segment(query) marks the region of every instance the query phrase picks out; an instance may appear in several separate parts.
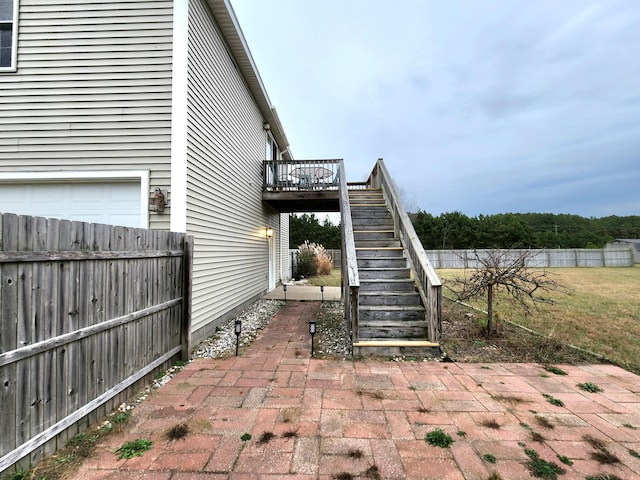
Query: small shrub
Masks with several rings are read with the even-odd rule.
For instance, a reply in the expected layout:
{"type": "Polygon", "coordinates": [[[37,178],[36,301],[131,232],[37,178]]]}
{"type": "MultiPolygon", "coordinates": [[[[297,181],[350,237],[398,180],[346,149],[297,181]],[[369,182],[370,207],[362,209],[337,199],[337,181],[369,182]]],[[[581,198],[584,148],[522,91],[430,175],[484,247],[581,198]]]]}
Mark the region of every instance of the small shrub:
{"type": "Polygon", "coordinates": [[[437,446],[443,448],[448,448],[454,442],[453,438],[442,430],[439,428],[426,434],[425,439],[426,442],[433,446],[437,446]]]}
{"type": "Polygon", "coordinates": [[[296,255],[297,262],[296,273],[298,277],[310,277],[316,274],[317,266],[316,254],[312,245],[306,240],[305,243],[299,246],[296,255]]]}
{"type": "Polygon", "coordinates": [[[598,393],[603,391],[604,390],[597,385],[593,383],[589,382],[584,382],[586,383],[578,383],[577,385],[581,390],[592,393],[598,393]]]}
{"type": "Polygon", "coordinates": [[[127,442],[113,452],[118,454],[118,459],[130,459],[134,457],[141,456],[152,447],[153,443],[152,441],[145,439],[138,439],[133,441],[127,442]]]}

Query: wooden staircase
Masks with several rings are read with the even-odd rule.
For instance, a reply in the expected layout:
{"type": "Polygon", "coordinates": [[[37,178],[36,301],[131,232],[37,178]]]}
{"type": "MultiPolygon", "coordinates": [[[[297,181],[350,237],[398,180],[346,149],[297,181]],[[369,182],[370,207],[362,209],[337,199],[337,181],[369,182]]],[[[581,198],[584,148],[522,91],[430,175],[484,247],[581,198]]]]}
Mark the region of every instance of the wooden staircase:
{"type": "Polygon", "coordinates": [[[360,281],[359,298],[359,320],[357,338],[353,345],[354,355],[375,355],[396,356],[401,355],[434,357],[440,354],[439,344],[427,341],[428,332],[424,309],[420,296],[416,290],[400,240],[395,237],[393,220],[380,189],[349,190],[349,199],[360,281]]]}

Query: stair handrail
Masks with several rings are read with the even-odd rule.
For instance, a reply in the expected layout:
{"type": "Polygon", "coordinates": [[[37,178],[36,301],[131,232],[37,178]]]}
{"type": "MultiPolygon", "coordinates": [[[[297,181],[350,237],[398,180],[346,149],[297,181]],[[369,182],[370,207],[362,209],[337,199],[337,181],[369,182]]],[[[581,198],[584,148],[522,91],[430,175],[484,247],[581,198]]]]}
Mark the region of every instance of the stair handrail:
{"type": "Polygon", "coordinates": [[[338,166],[340,210],[341,215],[342,243],[342,253],[341,257],[343,297],[345,312],[345,318],[350,329],[350,335],[352,343],[358,342],[359,296],[359,288],[360,284],[352,222],[348,187],[345,173],[344,164],[341,160],[338,166]]]}
{"type": "Polygon", "coordinates": [[[433,342],[440,342],[442,330],[442,284],[426,254],[409,217],[405,210],[394,182],[389,173],[382,158],[379,158],[368,180],[374,188],[382,188],[386,202],[392,214],[394,222],[394,233],[401,241],[408,254],[411,269],[424,305],[426,310],[429,340],[433,342]]]}

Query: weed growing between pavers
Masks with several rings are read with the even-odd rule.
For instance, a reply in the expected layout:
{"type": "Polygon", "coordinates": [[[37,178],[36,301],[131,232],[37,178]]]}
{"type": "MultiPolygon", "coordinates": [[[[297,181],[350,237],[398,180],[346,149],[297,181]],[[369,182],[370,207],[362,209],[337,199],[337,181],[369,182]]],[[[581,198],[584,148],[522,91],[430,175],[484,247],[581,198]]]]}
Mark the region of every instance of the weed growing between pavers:
{"type": "Polygon", "coordinates": [[[564,464],[570,466],[572,466],[574,462],[567,457],[566,456],[557,454],[558,455],[556,455],[559,461],[564,464]]]}
{"type": "Polygon", "coordinates": [[[487,419],[479,423],[484,427],[497,430],[501,428],[501,425],[494,419],[487,419]]]}
{"type": "Polygon", "coordinates": [[[281,437],[286,439],[289,438],[297,438],[298,436],[298,429],[294,429],[296,430],[289,430],[282,433],[281,437]]]}
{"type": "Polygon", "coordinates": [[[446,448],[450,447],[454,440],[449,434],[445,433],[442,429],[438,428],[426,434],[425,439],[426,442],[433,446],[437,446],[442,448],[446,448]]]}
{"type": "Polygon", "coordinates": [[[550,403],[555,406],[563,407],[565,406],[564,402],[559,399],[554,398],[552,395],[546,394],[542,394],[545,399],[550,403]]]}
{"type": "Polygon", "coordinates": [[[635,426],[631,424],[626,423],[622,425],[623,427],[634,430],[637,430],[637,426],[636,428],[635,426]]]}
{"type": "Polygon", "coordinates": [[[596,384],[590,382],[587,382],[583,383],[578,383],[577,386],[582,390],[591,393],[598,393],[603,391],[603,389],[596,384]]]}
{"type": "Polygon", "coordinates": [[[630,455],[636,458],[640,458],[640,453],[637,452],[637,451],[630,449],[629,448],[628,452],[630,455]]]}
{"type": "Polygon", "coordinates": [[[258,441],[258,445],[263,445],[267,444],[277,436],[272,432],[264,431],[261,435],[258,441]]]}
{"type": "Polygon", "coordinates": [[[353,480],[354,478],[355,477],[351,474],[347,472],[341,472],[336,474],[335,474],[331,477],[335,480],[353,480]]]}
{"type": "Polygon", "coordinates": [[[381,475],[377,466],[376,465],[372,465],[363,473],[364,477],[370,480],[381,480],[381,475]]]}
{"type": "Polygon", "coordinates": [[[251,434],[247,433],[245,433],[240,437],[243,442],[245,442],[251,440],[252,437],[251,434]]]}
{"type": "Polygon", "coordinates": [[[151,449],[153,442],[149,440],[145,439],[137,439],[125,443],[114,451],[113,453],[118,455],[118,459],[130,459],[136,457],[142,456],[145,452],[151,449]]]}
{"type": "Polygon", "coordinates": [[[428,408],[421,407],[417,408],[417,410],[419,413],[423,413],[425,414],[427,413],[431,413],[431,410],[428,408]]]}
{"type": "Polygon", "coordinates": [[[520,422],[520,426],[529,432],[530,435],[532,440],[538,443],[543,443],[545,439],[542,435],[532,429],[528,424],[524,422],[520,422]]]}
{"type": "Polygon", "coordinates": [[[347,452],[346,456],[353,459],[360,459],[364,457],[364,453],[359,449],[352,449],[347,452]]]}
{"type": "Polygon", "coordinates": [[[597,474],[599,475],[585,477],[585,480],[624,480],[622,479],[616,475],[612,474],[597,474]]]}
{"type": "Polygon", "coordinates": [[[170,440],[177,440],[186,437],[189,432],[189,427],[186,423],[182,423],[172,427],[166,434],[167,438],[170,440]]]}
{"type": "Polygon", "coordinates": [[[540,415],[535,415],[535,419],[538,424],[544,428],[549,429],[554,429],[555,425],[547,418],[540,415]]]}
{"type": "Polygon", "coordinates": [[[496,457],[493,455],[489,453],[483,455],[483,459],[489,463],[494,464],[496,463],[496,457]]]}
{"type": "Polygon", "coordinates": [[[494,400],[512,404],[519,404],[527,402],[527,400],[525,400],[519,397],[509,395],[505,395],[499,394],[501,395],[491,395],[491,398],[494,400]]]}
{"type": "Polygon", "coordinates": [[[541,478],[545,480],[557,480],[558,474],[564,474],[565,470],[553,462],[550,462],[540,458],[538,453],[535,450],[526,448],[525,453],[530,459],[526,462],[526,466],[534,477],[541,478]]]}
{"type": "Polygon", "coordinates": [[[468,435],[467,434],[465,431],[461,430],[457,431],[456,433],[459,437],[464,438],[468,435]]]}
{"type": "Polygon", "coordinates": [[[383,393],[379,391],[373,391],[375,392],[358,389],[354,392],[359,396],[361,396],[365,395],[373,399],[379,400],[383,400],[385,397],[383,393]]]}
{"type": "Polygon", "coordinates": [[[485,480],[503,480],[501,476],[496,472],[495,471],[491,473],[491,475],[485,480]]]}
{"type": "Polygon", "coordinates": [[[568,373],[560,368],[553,366],[549,365],[545,367],[546,372],[547,371],[553,373],[556,375],[564,376],[568,375],[568,373]]]}
{"type": "Polygon", "coordinates": [[[590,444],[595,451],[591,453],[591,457],[595,460],[602,464],[614,464],[620,462],[619,458],[608,450],[605,443],[601,440],[597,438],[590,435],[584,435],[583,438],[584,441],[590,444]]]}

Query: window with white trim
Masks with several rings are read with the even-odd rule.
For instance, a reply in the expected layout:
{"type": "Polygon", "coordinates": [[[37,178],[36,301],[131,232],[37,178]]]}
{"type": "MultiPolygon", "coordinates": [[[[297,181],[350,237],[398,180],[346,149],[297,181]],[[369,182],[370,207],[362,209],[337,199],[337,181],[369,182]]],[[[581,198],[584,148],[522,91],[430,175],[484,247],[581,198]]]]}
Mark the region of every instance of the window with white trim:
{"type": "Polygon", "coordinates": [[[18,4],[18,0],[0,0],[0,71],[7,70],[15,70],[16,66],[17,30],[18,4]]]}

